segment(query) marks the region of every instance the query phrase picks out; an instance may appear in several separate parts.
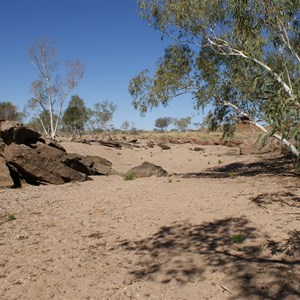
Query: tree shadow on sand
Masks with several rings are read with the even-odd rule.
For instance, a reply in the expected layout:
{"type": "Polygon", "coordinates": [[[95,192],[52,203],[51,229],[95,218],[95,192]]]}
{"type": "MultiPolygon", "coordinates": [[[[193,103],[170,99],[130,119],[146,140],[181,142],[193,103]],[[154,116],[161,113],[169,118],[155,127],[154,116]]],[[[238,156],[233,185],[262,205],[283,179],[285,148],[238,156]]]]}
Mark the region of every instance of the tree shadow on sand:
{"type": "Polygon", "coordinates": [[[154,235],[142,240],[132,241],[124,240],[121,245],[125,250],[134,252],[137,261],[131,268],[130,274],[137,280],[159,281],[164,284],[174,280],[182,284],[205,279],[206,274],[218,272],[223,273],[232,283],[234,289],[230,292],[233,299],[247,299],[251,297],[258,297],[264,299],[282,299],[291,295],[300,297],[299,276],[300,262],[298,255],[287,257],[281,252],[281,256],[274,258],[267,247],[261,243],[267,242],[268,236],[258,236],[258,230],[251,225],[245,216],[244,218],[228,218],[210,222],[206,222],[199,225],[188,223],[181,223],[162,227],[154,235]]]}
{"type": "Polygon", "coordinates": [[[228,178],[226,177],[233,178],[239,176],[245,176],[249,177],[259,175],[279,175],[283,176],[292,177],[298,176],[295,171],[295,162],[293,158],[289,156],[280,156],[282,157],[269,158],[262,161],[255,162],[251,163],[244,163],[240,162],[232,163],[224,166],[208,169],[208,172],[200,172],[177,174],[173,174],[184,178],[228,178]]]}
{"type": "Polygon", "coordinates": [[[284,191],[286,192],[267,193],[263,193],[249,199],[260,208],[267,208],[268,205],[272,205],[277,204],[281,206],[287,206],[296,208],[300,208],[300,197],[295,194],[291,192],[288,192],[284,191]]]}

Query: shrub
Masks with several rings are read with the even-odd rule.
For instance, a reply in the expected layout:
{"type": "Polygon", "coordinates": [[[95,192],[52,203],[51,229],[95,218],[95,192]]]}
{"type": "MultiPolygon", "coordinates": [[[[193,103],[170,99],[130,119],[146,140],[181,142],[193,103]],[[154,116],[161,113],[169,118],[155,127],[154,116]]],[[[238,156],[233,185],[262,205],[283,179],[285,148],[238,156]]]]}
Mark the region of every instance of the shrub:
{"type": "Polygon", "coordinates": [[[132,180],[135,178],[134,173],[132,172],[126,172],[128,173],[124,174],[123,178],[125,181],[132,180]]]}
{"type": "Polygon", "coordinates": [[[7,221],[12,221],[16,219],[16,218],[13,214],[9,214],[7,217],[7,221]]]}
{"type": "Polygon", "coordinates": [[[245,236],[241,234],[235,234],[231,236],[231,238],[233,242],[233,243],[240,244],[244,242],[245,240],[245,236]]]}

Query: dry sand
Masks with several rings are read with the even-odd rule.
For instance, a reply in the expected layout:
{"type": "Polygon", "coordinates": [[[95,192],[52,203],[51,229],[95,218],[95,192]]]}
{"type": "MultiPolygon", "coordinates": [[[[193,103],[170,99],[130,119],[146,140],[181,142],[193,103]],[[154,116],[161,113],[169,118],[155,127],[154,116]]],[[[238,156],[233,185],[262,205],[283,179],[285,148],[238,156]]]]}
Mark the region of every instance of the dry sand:
{"type": "Polygon", "coordinates": [[[68,152],[101,156],[111,160],[114,168],[121,174],[145,161],[153,162],[177,176],[141,178],[126,182],[121,175],[92,177],[91,181],[54,186],[26,186],[21,189],[0,191],[0,300],[21,299],[165,299],[300,299],[299,223],[300,219],[300,179],[282,168],[280,158],[234,155],[239,150],[220,146],[203,146],[204,151],[192,151],[194,144],[171,145],[171,150],[136,148],[113,149],[104,146],[62,142],[68,152]],[[235,162],[235,168],[222,172],[211,172],[212,169],[226,166],[235,162]],[[267,160],[268,164],[253,163],[267,160]]]}

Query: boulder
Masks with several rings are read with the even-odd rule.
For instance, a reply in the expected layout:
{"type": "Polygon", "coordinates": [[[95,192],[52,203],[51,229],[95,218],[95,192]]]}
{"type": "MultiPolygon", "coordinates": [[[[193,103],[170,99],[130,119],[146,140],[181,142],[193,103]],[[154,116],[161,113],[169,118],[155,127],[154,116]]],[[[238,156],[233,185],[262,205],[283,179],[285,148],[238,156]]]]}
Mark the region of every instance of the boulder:
{"type": "Polygon", "coordinates": [[[92,168],[94,175],[112,175],[117,173],[111,168],[111,167],[104,165],[100,163],[95,163],[92,168]]]}
{"type": "Polygon", "coordinates": [[[106,159],[101,157],[95,156],[83,156],[80,161],[81,162],[92,170],[92,174],[90,175],[109,175],[116,174],[116,173],[112,168],[112,163],[106,159]]]}
{"type": "Polygon", "coordinates": [[[63,156],[62,156],[60,160],[65,164],[71,168],[76,170],[87,175],[109,175],[116,174],[116,172],[111,168],[112,164],[111,162],[104,158],[97,156],[84,156],[77,154],[72,153],[68,154],[67,153],[63,156]]]}
{"type": "Polygon", "coordinates": [[[171,149],[171,147],[163,143],[158,143],[157,145],[163,150],[167,150],[171,149]]]}
{"type": "Polygon", "coordinates": [[[38,142],[34,145],[32,145],[29,147],[35,149],[38,154],[41,154],[46,157],[50,160],[62,160],[62,159],[65,155],[67,153],[55,147],[45,144],[41,142],[38,142]]]}
{"type": "Polygon", "coordinates": [[[128,174],[129,173],[133,174],[133,176],[137,178],[142,177],[146,177],[155,176],[157,177],[168,176],[168,172],[159,166],[156,165],[148,162],[143,162],[142,164],[136,167],[131,168],[127,173],[128,174]]]}
{"type": "Polygon", "coordinates": [[[96,163],[110,167],[112,166],[112,163],[108,160],[104,158],[102,158],[98,156],[82,156],[81,159],[82,163],[90,167],[91,167],[96,163]]]}
{"type": "Polygon", "coordinates": [[[6,162],[4,158],[0,156],[0,188],[10,187],[14,186],[14,183],[12,178],[10,174],[9,168],[7,167],[6,162]]]}
{"type": "Polygon", "coordinates": [[[50,138],[46,138],[45,140],[45,144],[51,147],[57,148],[57,149],[62,151],[65,152],[66,152],[66,151],[63,146],[62,146],[57,142],[54,140],[50,138]]]}
{"type": "Polygon", "coordinates": [[[12,165],[16,167],[22,176],[26,181],[40,183],[44,182],[54,184],[62,184],[66,182],[73,181],[83,181],[87,179],[86,174],[81,173],[69,167],[60,161],[59,157],[54,157],[46,151],[41,152],[37,149],[31,148],[25,145],[10,144],[9,146],[5,147],[4,152],[4,156],[7,162],[12,165]]]}
{"type": "Polygon", "coordinates": [[[146,144],[146,146],[150,148],[154,148],[154,144],[155,146],[154,142],[150,141],[149,140],[146,144]]]}
{"type": "Polygon", "coordinates": [[[4,152],[5,144],[1,138],[0,139],[0,155],[4,152]]]}
{"type": "Polygon", "coordinates": [[[79,172],[83,173],[87,175],[94,175],[94,173],[92,169],[88,166],[82,163],[81,160],[83,156],[79,154],[71,153],[65,153],[60,159],[61,162],[71,168],[79,172]]]}
{"type": "Polygon", "coordinates": [[[40,134],[22,125],[22,124],[15,121],[1,121],[0,124],[0,137],[6,145],[10,145],[12,143],[30,145],[30,144],[40,140],[43,141],[40,134]]]}

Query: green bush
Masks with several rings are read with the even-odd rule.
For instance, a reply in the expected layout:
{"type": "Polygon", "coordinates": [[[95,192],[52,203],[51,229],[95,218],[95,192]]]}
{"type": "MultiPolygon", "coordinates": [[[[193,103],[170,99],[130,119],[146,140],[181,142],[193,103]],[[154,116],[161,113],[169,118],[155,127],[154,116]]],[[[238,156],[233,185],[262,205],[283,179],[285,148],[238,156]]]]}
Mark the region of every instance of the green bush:
{"type": "Polygon", "coordinates": [[[125,181],[132,180],[135,178],[134,173],[132,172],[126,172],[128,173],[124,174],[123,178],[125,181]]]}

